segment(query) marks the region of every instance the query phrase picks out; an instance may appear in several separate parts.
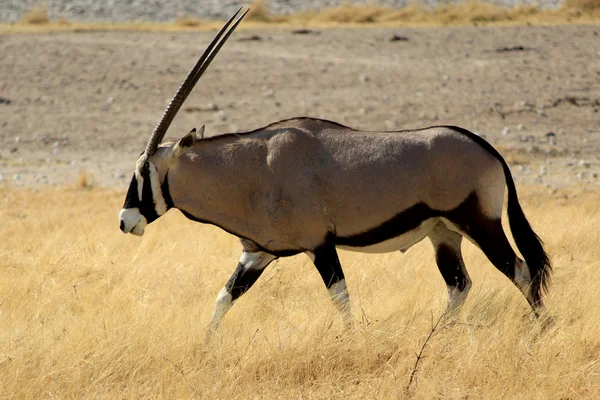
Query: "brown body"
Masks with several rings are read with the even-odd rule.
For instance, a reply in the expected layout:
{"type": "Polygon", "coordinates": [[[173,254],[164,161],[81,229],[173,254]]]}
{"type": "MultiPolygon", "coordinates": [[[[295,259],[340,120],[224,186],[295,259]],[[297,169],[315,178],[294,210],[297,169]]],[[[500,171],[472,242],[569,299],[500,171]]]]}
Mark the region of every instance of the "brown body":
{"type": "Polygon", "coordinates": [[[300,118],[276,123],[256,131],[239,135],[230,134],[198,141],[193,148],[181,156],[169,175],[169,189],[174,202],[179,208],[197,219],[213,223],[238,236],[246,238],[273,253],[290,250],[304,251],[314,249],[325,242],[326,236],[350,237],[377,227],[418,203],[423,203],[435,210],[447,211],[455,209],[473,193],[477,193],[483,209],[491,217],[500,215],[505,183],[501,163],[480,146],[461,133],[443,127],[401,132],[367,132],[355,130],[328,121],[300,118]]]}

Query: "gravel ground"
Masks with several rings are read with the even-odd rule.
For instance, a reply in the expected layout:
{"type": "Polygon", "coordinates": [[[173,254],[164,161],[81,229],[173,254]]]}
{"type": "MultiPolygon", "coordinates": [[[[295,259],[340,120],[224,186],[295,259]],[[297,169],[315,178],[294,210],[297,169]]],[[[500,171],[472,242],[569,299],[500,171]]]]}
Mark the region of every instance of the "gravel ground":
{"type": "MultiPolygon", "coordinates": [[[[109,21],[116,22],[139,21],[171,21],[181,17],[192,17],[210,20],[215,19],[227,19],[237,8],[252,2],[213,0],[127,0],[47,0],[50,19],[65,18],[71,21],[109,21]]],[[[302,1],[282,0],[272,0],[264,2],[273,14],[287,14],[300,11],[317,10],[349,3],[360,4],[374,4],[371,0],[306,0],[302,1]]],[[[39,0],[3,0],[0,4],[0,21],[7,22],[16,22],[22,19],[26,11],[41,1],[39,0]]],[[[493,0],[488,2],[507,7],[513,7],[523,4],[537,5],[540,9],[551,9],[562,5],[562,0],[493,0]]],[[[411,4],[414,0],[379,0],[375,3],[383,6],[397,8],[411,4]]],[[[465,0],[420,0],[421,4],[428,6],[450,3],[456,3],[465,0]]]]}
{"type": "MultiPolygon", "coordinates": [[[[172,125],[168,137],[179,138],[195,126],[206,124],[209,135],[257,128],[280,119],[304,115],[327,118],[354,127],[373,130],[391,130],[446,124],[463,126],[486,137],[508,159],[518,182],[547,185],[550,190],[576,184],[600,184],[600,30],[595,26],[554,26],[550,27],[503,27],[331,29],[296,35],[290,30],[241,30],[235,33],[206,73],[172,125]],[[407,40],[391,40],[398,35],[407,40]]],[[[135,162],[162,111],[213,33],[90,32],[0,36],[0,143],[0,180],[16,185],[40,185],[73,184],[82,170],[96,185],[126,187],[135,162]]]]}

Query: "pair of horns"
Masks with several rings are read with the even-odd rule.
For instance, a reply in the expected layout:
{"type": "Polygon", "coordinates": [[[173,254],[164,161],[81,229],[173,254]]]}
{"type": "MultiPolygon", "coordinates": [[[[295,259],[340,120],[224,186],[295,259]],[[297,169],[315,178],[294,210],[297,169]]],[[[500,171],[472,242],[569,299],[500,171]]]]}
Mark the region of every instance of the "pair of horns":
{"type": "Polygon", "coordinates": [[[177,113],[196,84],[220,49],[250,9],[248,9],[240,15],[241,8],[229,19],[213,39],[187,76],[164,112],[160,120],[157,124],[147,145],[145,152],[148,156],[155,153],[166,132],[177,113]],[[240,16],[233,22],[237,15],[240,16]]]}

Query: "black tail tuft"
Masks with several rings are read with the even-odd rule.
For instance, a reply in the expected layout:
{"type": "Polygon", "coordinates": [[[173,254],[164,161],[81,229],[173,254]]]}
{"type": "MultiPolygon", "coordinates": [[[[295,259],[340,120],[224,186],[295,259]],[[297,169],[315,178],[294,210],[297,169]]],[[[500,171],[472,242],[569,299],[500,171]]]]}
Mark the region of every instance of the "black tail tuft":
{"type": "Polygon", "coordinates": [[[524,258],[530,271],[532,280],[531,286],[531,290],[534,302],[537,303],[542,299],[542,295],[547,292],[552,270],[551,262],[547,254],[544,249],[542,241],[534,231],[526,218],[520,205],[511,172],[505,162],[502,162],[506,179],[506,183],[508,191],[508,204],[507,209],[510,228],[514,239],[517,246],[524,258]]]}

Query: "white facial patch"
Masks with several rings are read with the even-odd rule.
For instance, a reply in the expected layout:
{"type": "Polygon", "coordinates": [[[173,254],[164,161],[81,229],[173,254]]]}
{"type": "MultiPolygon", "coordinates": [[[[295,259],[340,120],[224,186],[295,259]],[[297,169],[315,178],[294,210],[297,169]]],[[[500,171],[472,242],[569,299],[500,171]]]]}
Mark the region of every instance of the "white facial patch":
{"type": "Polygon", "coordinates": [[[156,211],[159,216],[164,214],[167,210],[167,206],[163,196],[161,187],[157,171],[155,166],[151,163],[149,163],[150,179],[151,187],[156,211]]]}
{"type": "Polygon", "coordinates": [[[148,169],[152,195],[156,213],[160,216],[164,214],[167,210],[167,206],[163,195],[157,170],[153,163],[148,161],[148,156],[144,153],[139,159],[136,164],[135,175],[137,183],[138,195],[139,201],[142,202],[144,181],[141,171],[145,163],[148,162],[148,169]]]}
{"type": "Polygon", "coordinates": [[[146,218],[141,214],[138,208],[130,208],[126,209],[122,209],[119,215],[120,221],[123,226],[123,233],[131,233],[135,235],[139,236],[143,235],[147,222],[146,218]]]}
{"type": "Polygon", "coordinates": [[[142,201],[143,187],[144,180],[140,171],[141,171],[144,165],[147,161],[148,157],[145,152],[138,160],[136,164],[135,172],[134,173],[136,178],[138,189],[138,198],[140,202],[142,201]]]}

